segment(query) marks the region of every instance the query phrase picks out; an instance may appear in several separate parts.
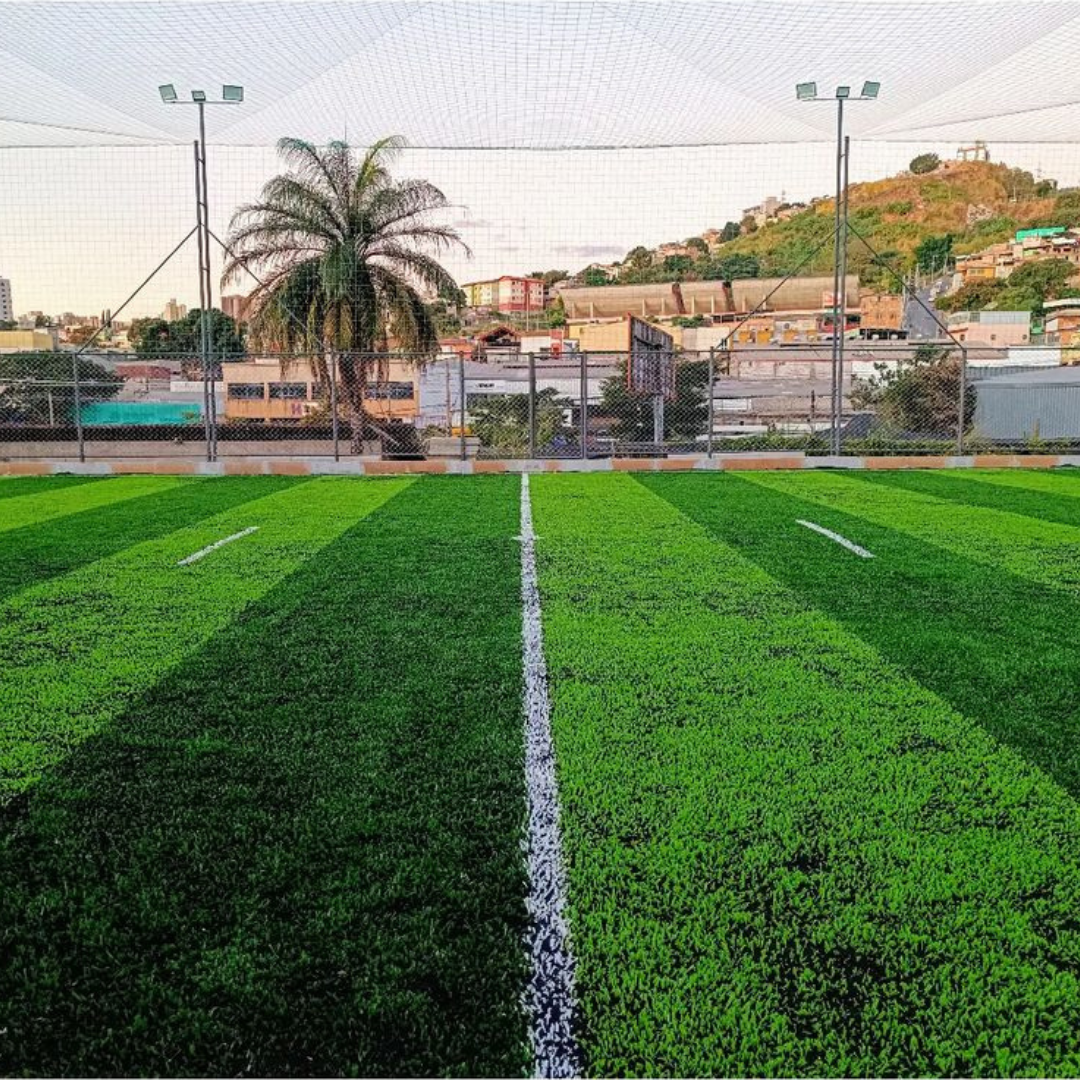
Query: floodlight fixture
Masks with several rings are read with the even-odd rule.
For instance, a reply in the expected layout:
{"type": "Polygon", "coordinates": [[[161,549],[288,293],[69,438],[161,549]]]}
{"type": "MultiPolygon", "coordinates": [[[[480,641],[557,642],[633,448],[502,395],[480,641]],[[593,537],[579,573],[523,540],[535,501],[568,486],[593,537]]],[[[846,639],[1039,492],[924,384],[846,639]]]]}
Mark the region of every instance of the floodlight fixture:
{"type": "Polygon", "coordinates": [[[817,96],[817,86],[816,82],[804,82],[796,85],[796,90],[797,100],[803,101],[806,100],[814,100],[817,96]]]}
{"type": "Polygon", "coordinates": [[[159,93],[163,102],[168,103],[174,103],[178,101],[178,94],[173,84],[165,84],[159,86],[159,93]]]}
{"type": "Polygon", "coordinates": [[[845,85],[837,86],[835,95],[837,99],[846,99],[850,98],[850,86],[845,85]]]}
{"type": "Polygon", "coordinates": [[[193,103],[204,103],[208,100],[205,91],[201,90],[192,90],[191,95],[193,103]]]}
{"type": "Polygon", "coordinates": [[[873,100],[877,98],[880,90],[880,82],[874,81],[865,81],[860,94],[861,99],[873,100]]]}
{"type": "Polygon", "coordinates": [[[222,89],[222,98],[223,102],[236,103],[244,102],[244,87],[237,85],[224,85],[222,89]]]}

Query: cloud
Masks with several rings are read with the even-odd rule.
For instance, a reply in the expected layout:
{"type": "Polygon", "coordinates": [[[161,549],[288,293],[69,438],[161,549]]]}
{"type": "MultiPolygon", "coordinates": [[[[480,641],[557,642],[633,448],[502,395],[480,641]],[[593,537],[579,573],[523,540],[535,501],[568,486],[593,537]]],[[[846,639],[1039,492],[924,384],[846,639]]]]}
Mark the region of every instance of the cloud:
{"type": "Polygon", "coordinates": [[[581,245],[557,245],[552,249],[556,254],[588,259],[602,259],[608,257],[622,256],[626,251],[622,246],[591,244],[583,244],[581,245]]]}

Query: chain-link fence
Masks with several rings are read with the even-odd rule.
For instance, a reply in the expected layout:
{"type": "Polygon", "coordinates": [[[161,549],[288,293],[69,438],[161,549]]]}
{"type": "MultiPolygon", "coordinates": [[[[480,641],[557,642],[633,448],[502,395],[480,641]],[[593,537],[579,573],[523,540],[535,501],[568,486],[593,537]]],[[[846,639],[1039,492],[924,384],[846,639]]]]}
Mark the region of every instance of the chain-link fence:
{"type": "Polygon", "coordinates": [[[75,460],[299,456],[327,460],[359,455],[387,458],[556,458],[647,457],[789,450],[821,455],[1077,452],[1080,448],[1080,366],[1063,365],[1045,349],[969,349],[953,344],[849,342],[839,368],[828,342],[795,346],[752,346],[666,353],[664,393],[641,392],[634,384],[631,354],[624,352],[499,353],[427,356],[405,354],[221,355],[205,371],[198,355],[140,357],[118,352],[43,352],[0,355],[0,458],[75,460]]]}

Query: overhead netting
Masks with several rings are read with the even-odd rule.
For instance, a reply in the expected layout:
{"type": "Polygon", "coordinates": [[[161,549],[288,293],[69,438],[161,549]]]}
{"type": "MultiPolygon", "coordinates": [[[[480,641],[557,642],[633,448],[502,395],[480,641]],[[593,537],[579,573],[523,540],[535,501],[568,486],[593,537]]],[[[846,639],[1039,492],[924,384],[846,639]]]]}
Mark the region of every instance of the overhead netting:
{"type": "Polygon", "coordinates": [[[246,108],[212,110],[207,135],[217,143],[266,145],[285,133],[316,141],[345,137],[360,144],[397,131],[416,145],[447,147],[576,147],[796,142],[828,137],[832,119],[828,110],[799,104],[792,93],[795,82],[813,78],[823,87],[879,79],[884,91],[873,109],[852,110],[850,132],[857,139],[969,138],[973,122],[984,140],[1063,141],[1080,118],[1080,10],[1075,3],[937,3],[575,2],[184,3],[5,3],[0,6],[0,144],[42,146],[184,142],[190,138],[189,117],[161,106],[155,88],[162,81],[211,90],[226,81],[245,85],[246,108]]]}
{"type": "MultiPolygon", "coordinates": [[[[157,86],[172,82],[184,103],[197,88],[218,99],[224,83],[243,85],[243,104],[207,106],[210,224],[224,238],[234,211],[282,167],[274,146],[283,135],[323,144],[338,138],[361,148],[389,134],[408,140],[394,172],[435,182],[452,205],[445,218],[470,246],[444,255],[458,282],[614,263],[640,245],[655,251],[743,220],[749,207],[807,203],[833,191],[836,110],[829,101],[797,102],[794,84],[812,79],[825,97],[838,85],[880,81],[880,97],[848,106],[852,182],[894,176],[924,151],[955,160],[960,147],[987,142],[991,157],[1069,186],[1080,183],[1080,158],[1071,134],[1080,127],[1080,3],[950,3],[548,2],[164,3],[0,3],[0,276],[11,280],[14,313],[93,314],[117,307],[195,225],[192,143],[198,132],[195,108],[162,104],[157,86]]],[[[160,316],[169,304],[198,305],[196,253],[193,240],[142,289],[123,317],[160,316]]],[[[827,244],[807,271],[827,272],[827,244]]],[[[216,283],[224,260],[216,244],[210,254],[216,283]]],[[[778,260],[785,273],[799,260],[778,260]]]]}

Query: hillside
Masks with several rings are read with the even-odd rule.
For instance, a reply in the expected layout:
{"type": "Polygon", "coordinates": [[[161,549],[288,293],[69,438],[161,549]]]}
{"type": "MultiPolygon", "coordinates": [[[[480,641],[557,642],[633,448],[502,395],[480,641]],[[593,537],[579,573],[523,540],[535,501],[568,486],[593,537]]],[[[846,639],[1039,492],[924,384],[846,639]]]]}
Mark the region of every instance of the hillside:
{"type": "MultiPolygon", "coordinates": [[[[917,176],[907,172],[887,179],[852,185],[849,197],[852,232],[848,252],[849,271],[858,273],[865,284],[894,290],[897,278],[874,260],[859,234],[901,275],[914,267],[918,245],[938,237],[939,250],[951,250],[952,255],[968,253],[1011,237],[1017,229],[1043,224],[1080,225],[1080,192],[1055,190],[1054,181],[1036,181],[1030,173],[995,162],[946,162],[932,173],[917,176]]],[[[828,272],[833,265],[832,236],[835,202],[824,198],[785,221],[774,221],[695,257],[653,258],[649,265],[639,258],[636,267],[624,263],[620,282],[704,279],[828,272]]]]}

